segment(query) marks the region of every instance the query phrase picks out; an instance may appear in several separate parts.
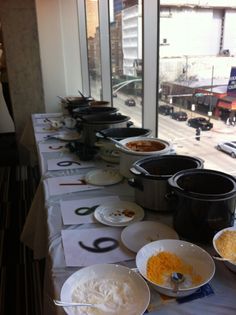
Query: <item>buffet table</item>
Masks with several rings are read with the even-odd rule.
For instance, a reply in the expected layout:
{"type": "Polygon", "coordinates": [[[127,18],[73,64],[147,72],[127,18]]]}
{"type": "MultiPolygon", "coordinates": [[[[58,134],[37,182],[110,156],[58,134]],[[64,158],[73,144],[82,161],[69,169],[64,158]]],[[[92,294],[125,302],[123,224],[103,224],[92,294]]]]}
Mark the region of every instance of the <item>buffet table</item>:
{"type": "MultiPolygon", "coordinates": [[[[86,220],[73,216],[70,210],[76,207],[92,207],[107,200],[114,201],[121,200],[134,203],[134,192],[125,179],[112,185],[95,186],[91,185],[85,187],[77,185],[64,185],[78,180],[90,171],[99,169],[115,171],[120,167],[115,164],[110,164],[98,158],[75,165],[61,162],[76,161],[77,155],[73,156],[65,146],[66,142],[50,137],[59,133],[47,130],[46,118],[55,119],[60,119],[61,113],[56,114],[33,114],[31,124],[34,135],[35,147],[39,162],[41,174],[41,180],[36,193],[21,236],[21,240],[34,251],[35,259],[46,259],[44,283],[44,314],[56,315],[65,314],[63,308],[57,307],[52,303],[54,298],[60,299],[61,288],[67,278],[80,268],[97,263],[114,263],[124,265],[131,268],[135,268],[135,253],[125,247],[120,240],[122,228],[103,225],[91,216],[86,220]],[[88,247],[92,246],[94,239],[101,235],[106,235],[119,239],[119,247],[115,253],[103,255],[90,255],[86,251],[79,256],[75,249],[74,238],[88,247]]],[[[187,302],[179,303],[174,299],[165,299],[151,288],[151,301],[147,313],[152,314],[172,315],[176,314],[193,315],[207,314],[236,315],[236,275],[228,269],[223,262],[215,261],[216,271],[210,283],[211,294],[205,292],[206,297],[199,297],[187,302]]],[[[158,221],[170,226],[172,222],[171,215],[163,214],[153,211],[145,210],[144,220],[158,221]]],[[[209,253],[213,254],[213,248],[204,246],[209,253]]],[[[31,146],[32,148],[32,137],[29,137],[31,146]]],[[[23,144],[27,147],[27,138],[23,144]]]]}

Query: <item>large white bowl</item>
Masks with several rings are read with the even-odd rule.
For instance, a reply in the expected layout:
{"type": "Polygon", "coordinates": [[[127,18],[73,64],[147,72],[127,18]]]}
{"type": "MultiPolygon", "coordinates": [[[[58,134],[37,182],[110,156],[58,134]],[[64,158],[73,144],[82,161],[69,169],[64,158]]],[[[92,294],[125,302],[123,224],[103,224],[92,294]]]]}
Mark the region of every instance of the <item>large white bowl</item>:
{"type": "MultiPolygon", "coordinates": [[[[90,308],[89,314],[110,315],[122,315],[126,314],[133,315],[140,315],[144,313],[148,306],[150,301],[150,291],[148,286],[144,279],[137,273],[129,268],[120,265],[112,264],[96,264],[81,269],[72,274],[64,283],[61,290],[61,300],[68,302],[72,302],[72,295],[74,291],[78,286],[80,284],[94,279],[98,281],[106,279],[111,280],[117,281],[121,283],[127,282],[131,288],[133,293],[133,298],[127,302],[126,306],[122,305],[122,307],[120,310],[116,309],[115,313],[108,312],[108,313],[103,310],[101,310],[90,308]],[[95,310],[97,312],[92,312],[95,310]]],[[[72,315],[86,314],[84,307],[77,307],[75,312],[75,307],[68,307],[64,309],[67,314],[72,315]]],[[[86,289],[86,294],[89,300],[94,297],[87,291],[90,289],[86,289]]],[[[79,302],[85,302],[84,300],[79,302]]]]}
{"type": "Polygon", "coordinates": [[[205,250],[198,246],[189,242],[179,240],[165,239],[152,242],[146,245],[139,250],[136,257],[136,265],[141,275],[159,292],[165,295],[175,297],[180,297],[187,296],[195,292],[198,288],[207,283],[211,280],[214,275],[215,271],[215,264],[212,258],[205,250]],[[186,263],[192,266],[194,271],[202,277],[202,282],[198,285],[186,288],[179,287],[179,289],[177,293],[173,291],[173,286],[163,286],[150,281],[147,277],[146,268],[147,270],[147,262],[150,257],[157,254],[163,251],[169,252],[175,254],[180,258],[186,263]]]}
{"type": "MultiPolygon", "coordinates": [[[[225,228],[216,233],[214,237],[213,238],[213,246],[217,254],[221,257],[222,257],[220,253],[217,248],[216,243],[215,243],[218,238],[223,232],[228,231],[236,231],[236,227],[227,227],[229,228],[225,228]]],[[[232,262],[228,261],[224,261],[225,264],[231,271],[236,272],[236,264],[232,262]]]]}

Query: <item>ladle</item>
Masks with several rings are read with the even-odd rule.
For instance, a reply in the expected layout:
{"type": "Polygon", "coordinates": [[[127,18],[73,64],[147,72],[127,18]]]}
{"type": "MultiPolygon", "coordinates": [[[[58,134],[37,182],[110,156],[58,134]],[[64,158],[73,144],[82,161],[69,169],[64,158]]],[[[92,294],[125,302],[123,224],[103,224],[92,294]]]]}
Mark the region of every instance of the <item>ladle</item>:
{"type": "Polygon", "coordinates": [[[172,281],[174,285],[173,288],[173,292],[176,293],[177,293],[179,289],[179,285],[183,282],[184,282],[185,278],[183,274],[179,272],[173,272],[171,275],[171,281],[172,281]]]}
{"type": "Polygon", "coordinates": [[[108,136],[101,131],[99,129],[97,132],[103,136],[103,138],[109,140],[125,150],[129,151],[130,149],[123,144],[119,141],[113,138],[108,136]]]}

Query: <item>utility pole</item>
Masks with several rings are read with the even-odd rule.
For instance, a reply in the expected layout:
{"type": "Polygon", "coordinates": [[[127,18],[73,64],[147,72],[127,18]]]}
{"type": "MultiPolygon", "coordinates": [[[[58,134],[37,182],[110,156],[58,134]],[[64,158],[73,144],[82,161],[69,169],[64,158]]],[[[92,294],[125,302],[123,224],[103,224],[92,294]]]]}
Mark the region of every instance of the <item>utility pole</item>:
{"type": "Polygon", "coordinates": [[[210,107],[208,112],[209,120],[209,122],[212,115],[213,99],[213,94],[212,90],[213,92],[213,88],[214,72],[214,66],[212,66],[211,82],[210,97],[210,107]]]}

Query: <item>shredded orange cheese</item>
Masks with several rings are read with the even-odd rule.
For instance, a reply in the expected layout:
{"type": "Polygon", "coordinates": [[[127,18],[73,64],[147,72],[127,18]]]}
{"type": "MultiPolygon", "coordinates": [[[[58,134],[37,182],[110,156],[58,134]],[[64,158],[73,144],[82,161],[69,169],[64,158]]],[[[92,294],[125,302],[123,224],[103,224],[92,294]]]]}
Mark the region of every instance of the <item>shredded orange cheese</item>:
{"type": "Polygon", "coordinates": [[[216,239],[215,244],[217,249],[221,256],[228,259],[234,263],[236,263],[236,231],[231,231],[227,230],[229,231],[225,231],[216,239]]]}
{"type": "Polygon", "coordinates": [[[180,258],[175,254],[168,252],[164,251],[152,256],[148,259],[147,266],[147,278],[154,283],[162,285],[167,277],[171,278],[170,277],[173,272],[177,272],[181,273],[186,276],[186,274],[190,276],[192,281],[192,285],[198,285],[202,280],[201,276],[196,274],[193,270],[192,266],[187,264],[180,258]]]}

